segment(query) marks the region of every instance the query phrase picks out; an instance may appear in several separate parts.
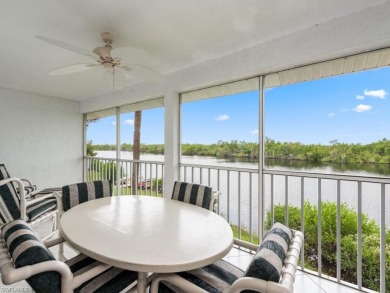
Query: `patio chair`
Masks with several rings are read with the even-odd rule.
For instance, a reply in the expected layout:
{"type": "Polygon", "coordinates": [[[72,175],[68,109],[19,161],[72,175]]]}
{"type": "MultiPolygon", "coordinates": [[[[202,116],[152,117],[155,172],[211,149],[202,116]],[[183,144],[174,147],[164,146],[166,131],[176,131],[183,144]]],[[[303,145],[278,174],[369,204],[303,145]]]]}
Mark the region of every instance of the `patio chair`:
{"type": "Polygon", "coordinates": [[[173,188],[172,199],[181,201],[196,205],[215,212],[216,210],[217,201],[221,193],[220,191],[212,191],[211,187],[198,184],[176,181],[173,188]]]}
{"type": "Polygon", "coordinates": [[[112,293],[119,292],[126,290],[136,285],[137,276],[137,272],[120,269],[100,262],[94,259],[81,254],[65,262],[58,261],[42,242],[38,235],[22,220],[15,220],[2,227],[0,235],[0,272],[3,284],[9,285],[24,280],[30,285],[35,292],[43,292],[47,293],[56,292],[68,293],[73,292],[108,292],[112,293]]]}
{"type": "Polygon", "coordinates": [[[64,212],[77,205],[90,200],[99,198],[112,196],[112,184],[110,180],[102,180],[98,181],[85,182],[62,186],[62,208],[64,212]]]}
{"type": "Polygon", "coordinates": [[[53,224],[52,231],[45,237],[47,238],[51,237],[53,233],[57,230],[57,218],[58,212],[57,207],[61,199],[52,194],[48,194],[38,198],[27,200],[25,196],[25,191],[23,183],[19,178],[8,178],[6,179],[0,180],[0,227],[13,220],[17,219],[21,219],[27,222],[31,227],[48,219],[53,219],[53,224]],[[15,184],[20,189],[18,194],[15,184]]]}
{"type": "MultiPolygon", "coordinates": [[[[19,178],[23,183],[23,187],[26,199],[27,198],[29,198],[33,193],[33,192],[37,190],[37,189],[36,185],[32,184],[31,180],[19,178]]],[[[11,177],[4,164],[0,164],[0,180],[11,178],[11,177]]],[[[15,186],[17,192],[20,193],[19,188],[19,186],[15,186]]]]}
{"type": "Polygon", "coordinates": [[[301,248],[303,241],[303,235],[300,231],[292,230],[285,226],[279,223],[275,223],[265,236],[256,253],[247,268],[245,272],[224,260],[220,260],[213,264],[198,269],[172,274],[157,274],[154,278],[151,285],[150,293],[166,293],[191,292],[195,293],[216,292],[229,292],[233,293],[246,292],[279,293],[292,293],[295,276],[301,248]]]}

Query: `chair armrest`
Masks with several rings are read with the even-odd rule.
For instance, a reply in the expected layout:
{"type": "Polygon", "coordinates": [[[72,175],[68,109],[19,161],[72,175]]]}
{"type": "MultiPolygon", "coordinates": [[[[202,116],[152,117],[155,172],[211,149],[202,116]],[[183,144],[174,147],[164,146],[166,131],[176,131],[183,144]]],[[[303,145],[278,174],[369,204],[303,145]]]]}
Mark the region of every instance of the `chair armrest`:
{"type": "Polygon", "coordinates": [[[15,283],[26,279],[32,276],[43,272],[54,271],[59,273],[61,277],[61,292],[73,292],[72,283],[73,277],[70,268],[64,263],[60,261],[55,260],[42,262],[37,264],[32,265],[28,265],[20,268],[15,268],[14,264],[8,251],[3,241],[2,235],[0,235],[0,273],[3,284],[7,285],[15,283]]]}
{"type": "Polygon", "coordinates": [[[0,180],[0,186],[5,185],[8,183],[12,183],[11,184],[15,183],[17,184],[19,189],[20,203],[20,218],[25,221],[27,221],[26,208],[26,202],[24,186],[22,181],[18,178],[8,178],[6,179],[0,180]]]}
{"type": "Polygon", "coordinates": [[[278,283],[250,277],[242,277],[234,282],[229,292],[232,293],[238,293],[245,290],[252,290],[258,292],[266,293],[270,292],[275,293],[291,293],[288,288],[278,283]]]}
{"type": "Polygon", "coordinates": [[[49,238],[44,240],[43,242],[46,248],[49,248],[56,245],[61,244],[65,242],[66,242],[59,231],[58,229],[57,231],[53,232],[53,236],[49,237],[49,238]]]}
{"type": "Polygon", "coordinates": [[[54,191],[53,194],[56,197],[57,201],[57,206],[59,218],[60,218],[65,211],[64,211],[62,198],[62,194],[56,191],[54,191]]]}
{"type": "Polygon", "coordinates": [[[83,273],[73,277],[72,288],[76,288],[80,286],[82,284],[98,275],[112,267],[110,265],[102,263],[93,268],[84,272],[83,273]]]}
{"type": "Polygon", "coordinates": [[[204,290],[190,282],[186,280],[175,274],[155,274],[153,278],[150,289],[150,293],[156,293],[158,292],[158,288],[161,281],[166,281],[180,288],[185,292],[200,293],[206,293],[208,292],[204,290]]]}
{"type": "Polygon", "coordinates": [[[250,250],[253,251],[253,255],[258,249],[259,247],[259,245],[254,244],[238,239],[234,239],[234,244],[236,245],[250,250]]]}
{"type": "Polygon", "coordinates": [[[21,181],[24,182],[28,183],[28,186],[32,186],[32,184],[33,186],[32,181],[29,180],[24,178],[20,178],[21,181]]]}
{"type": "Polygon", "coordinates": [[[216,212],[217,212],[217,208],[215,208],[218,203],[217,201],[218,201],[220,194],[221,196],[221,191],[212,191],[211,194],[209,209],[210,210],[216,212]]]}
{"type": "Polygon", "coordinates": [[[32,199],[26,202],[26,205],[29,206],[35,203],[42,201],[44,199],[49,198],[55,196],[57,201],[58,203],[58,201],[57,197],[56,197],[53,192],[53,194],[48,194],[41,196],[37,198],[32,199]]]}

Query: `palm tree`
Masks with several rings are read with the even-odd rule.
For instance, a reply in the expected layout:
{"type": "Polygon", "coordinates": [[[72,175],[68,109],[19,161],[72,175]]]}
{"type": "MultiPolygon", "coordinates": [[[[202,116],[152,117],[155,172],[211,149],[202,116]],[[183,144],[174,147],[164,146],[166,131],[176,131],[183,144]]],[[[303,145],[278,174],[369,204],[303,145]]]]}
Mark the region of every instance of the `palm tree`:
{"type": "MultiPolygon", "coordinates": [[[[138,110],[140,111],[135,111],[134,116],[134,125],[133,146],[133,160],[136,161],[140,159],[140,139],[141,127],[142,111],[138,110]]],[[[140,170],[138,161],[133,163],[132,182],[132,194],[134,194],[138,184],[140,170]]]]}

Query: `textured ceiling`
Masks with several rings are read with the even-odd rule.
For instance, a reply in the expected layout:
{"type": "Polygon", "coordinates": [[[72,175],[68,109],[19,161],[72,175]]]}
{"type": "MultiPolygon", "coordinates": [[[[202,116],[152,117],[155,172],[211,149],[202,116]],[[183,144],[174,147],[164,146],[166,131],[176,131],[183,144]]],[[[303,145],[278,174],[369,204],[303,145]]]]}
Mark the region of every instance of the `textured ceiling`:
{"type": "MultiPolygon", "coordinates": [[[[390,1],[382,0],[297,0],[293,1],[277,0],[163,0],[134,0],[130,1],[118,0],[56,0],[18,0],[10,1],[2,0],[0,14],[0,87],[11,88],[51,96],[81,101],[108,91],[108,87],[103,82],[103,73],[101,68],[60,76],[48,76],[51,70],[70,64],[90,62],[90,58],[59,48],[34,37],[40,35],[70,43],[89,50],[102,45],[100,33],[104,31],[112,32],[116,37],[113,47],[118,49],[113,51],[121,57],[125,57],[133,63],[146,65],[166,74],[267,42],[338,18],[359,12],[390,1]]],[[[128,86],[142,81],[136,78],[128,80],[128,86]]]]}

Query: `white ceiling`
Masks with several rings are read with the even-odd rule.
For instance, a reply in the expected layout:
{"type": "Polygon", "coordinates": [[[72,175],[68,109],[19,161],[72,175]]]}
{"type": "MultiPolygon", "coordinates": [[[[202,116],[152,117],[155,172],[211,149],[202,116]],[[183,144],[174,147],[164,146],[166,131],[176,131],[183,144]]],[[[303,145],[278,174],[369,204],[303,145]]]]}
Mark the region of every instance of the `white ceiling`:
{"type": "MultiPolygon", "coordinates": [[[[82,72],[59,76],[49,76],[47,72],[65,65],[90,62],[89,58],[52,45],[35,38],[39,35],[63,41],[90,50],[102,44],[100,33],[104,31],[112,32],[116,37],[113,47],[132,47],[127,49],[116,50],[133,62],[149,66],[167,76],[171,73],[196,66],[197,64],[248,49],[328,22],[358,13],[364,15],[364,11],[380,5],[389,10],[389,0],[255,0],[102,0],[1,0],[0,21],[0,87],[8,88],[79,101],[83,101],[107,92],[108,88],[102,81],[102,70],[97,68],[82,72]]],[[[139,84],[141,80],[131,79],[128,86],[139,84]]],[[[340,30],[349,29],[340,26],[340,30]]],[[[318,40],[319,45],[324,40],[318,40]]],[[[312,49],[316,45],[312,42],[312,49]]]]}

